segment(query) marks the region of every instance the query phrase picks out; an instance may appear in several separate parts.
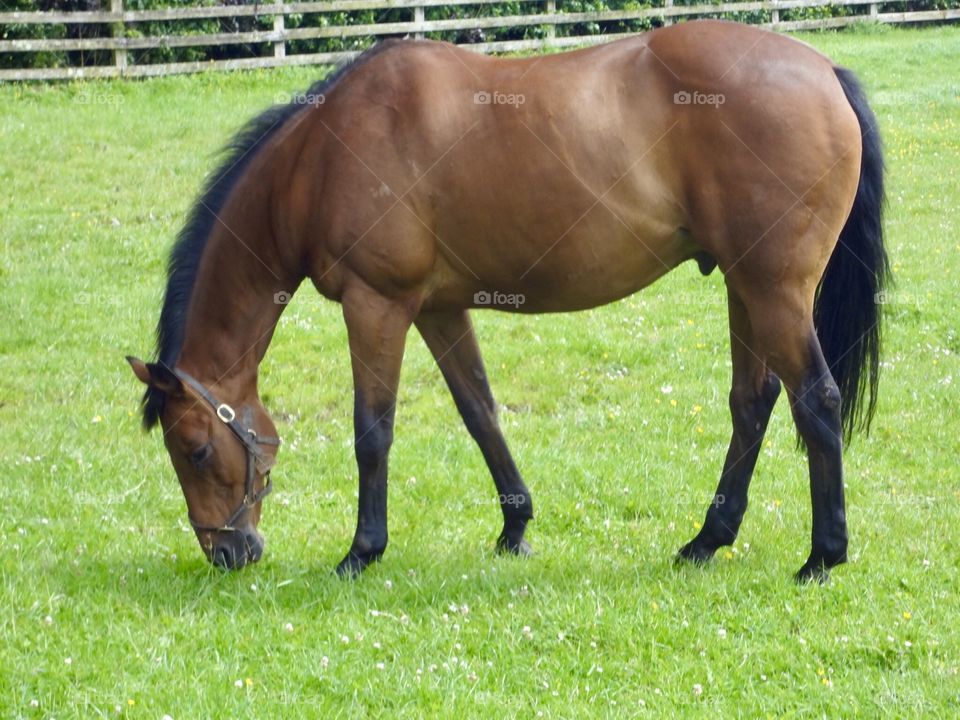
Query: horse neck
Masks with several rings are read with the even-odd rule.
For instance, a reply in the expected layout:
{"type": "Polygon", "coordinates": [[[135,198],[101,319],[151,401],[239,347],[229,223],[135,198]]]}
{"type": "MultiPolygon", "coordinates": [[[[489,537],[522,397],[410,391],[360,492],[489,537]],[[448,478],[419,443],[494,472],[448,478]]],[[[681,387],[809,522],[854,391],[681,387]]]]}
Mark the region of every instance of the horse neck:
{"type": "Polygon", "coordinates": [[[257,211],[256,204],[238,199],[223,209],[204,250],[188,310],[183,344],[177,366],[203,383],[228,388],[229,396],[238,399],[256,390],[257,369],[269,345],[275,326],[284,307],[283,295],[294,291],[302,276],[286,268],[279,257],[268,221],[269,212],[257,211]]]}

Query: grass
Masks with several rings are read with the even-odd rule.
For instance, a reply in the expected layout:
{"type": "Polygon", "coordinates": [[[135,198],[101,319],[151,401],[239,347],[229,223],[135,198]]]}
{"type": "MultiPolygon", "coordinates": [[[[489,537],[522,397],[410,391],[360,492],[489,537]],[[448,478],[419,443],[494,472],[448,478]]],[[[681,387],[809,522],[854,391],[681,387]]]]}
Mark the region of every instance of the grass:
{"type": "Polygon", "coordinates": [[[957,293],[960,102],[960,27],[802,36],[863,78],[882,124],[889,165],[888,241],[898,285],[889,305],[881,404],[872,437],[858,439],[845,455],[852,558],[827,587],[797,587],[789,579],[808,553],[810,512],[805,460],[797,453],[786,403],[778,405],[753,485],[752,504],[736,546],[705,568],[674,568],[672,554],[694,534],[714,488],[729,434],[727,332],[720,276],[702,279],[691,264],[624,302],[583,314],[530,317],[478,313],[475,318],[509,443],[533,493],[537,517],[528,535],[538,555],[526,562],[492,555],[500,516],[491,479],[420,339],[410,336],[391,469],[391,543],[384,560],[357,582],[338,581],[330,573],[352,538],[356,500],[348,356],[339,308],[304,289],[288,308],[263,368],[264,397],[286,442],[261,526],[269,541],[264,562],[236,574],[208,567],[187,525],[183,501],[159,433],[143,436],[136,411],[140,389],[122,356],[149,355],[169,245],[218,148],[244,120],[283,93],[308,86],[314,68],[123,82],[0,87],[2,251],[0,255],[0,471],[0,715],[7,717],[306,717],[425,716],[956,717],[960,712],[960,613],[956,601],[960,512],[957,293]]]}

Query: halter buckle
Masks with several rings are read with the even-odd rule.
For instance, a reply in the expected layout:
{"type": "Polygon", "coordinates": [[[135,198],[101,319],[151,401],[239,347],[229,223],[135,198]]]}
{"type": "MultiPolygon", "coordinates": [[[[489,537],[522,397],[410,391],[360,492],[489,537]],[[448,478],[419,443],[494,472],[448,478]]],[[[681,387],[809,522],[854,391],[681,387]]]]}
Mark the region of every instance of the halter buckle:
{"type": "Polygon", "coordinates": [[[236,414],[233,408],[229,405],[225,403],[221,403],[216,408],[216,413],[219,419],[226,424],[233,422],[236,418],[236,414]]]}

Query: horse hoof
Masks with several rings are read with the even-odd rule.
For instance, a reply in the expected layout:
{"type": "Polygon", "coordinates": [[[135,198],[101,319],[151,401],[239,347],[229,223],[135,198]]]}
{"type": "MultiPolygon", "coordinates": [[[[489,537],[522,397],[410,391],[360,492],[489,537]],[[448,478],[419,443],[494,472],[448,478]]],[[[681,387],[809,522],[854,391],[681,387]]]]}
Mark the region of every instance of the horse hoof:
{"type": "Polygon", "coordinates": [[[359,577],[366,568],[374,562],[379,561],[381,554],[358,554],[351,551],[337,566],[335,570],[336,574],[340,577],[350,579],[359,577]]]}
{"type": "Polygon", "coordinates": [[[678,552],[675,558],[675,564],[691,563],[695,565],[703,565],[709,562],[715,553],[717,549],[709,549],[692,541],[682,547],[678,552]]]}
{"type": "Polygon", "coordinates": [[[499,554],[507,554],[522,557],[529,557],[533,555],[532,547],[522,538],[518,541],[502,535],[498,538],[496,549],[499,554]]]}
{"type": "Polygon", "coordinates": [[[795,575],[794,578],[797,583],[803,585],[814,582],[820,585],[824,585],[828,583],[830,578],[830,571],[823,563],[807,561],[795,575]]]}

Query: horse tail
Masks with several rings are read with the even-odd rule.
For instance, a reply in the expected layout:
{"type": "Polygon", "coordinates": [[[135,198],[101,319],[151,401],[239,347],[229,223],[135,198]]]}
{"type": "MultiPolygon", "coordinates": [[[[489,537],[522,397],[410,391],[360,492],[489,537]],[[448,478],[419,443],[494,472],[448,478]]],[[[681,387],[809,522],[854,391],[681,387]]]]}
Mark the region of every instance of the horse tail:
{"type": "Polygon", "coordinates": [[[814,323],[826,362],[841,394],[841,416],[845,442],[849,440],[855,430],[869,431],[877,400],[881,344],[881,311],[885,289],[890,281],[889,263],[883,240],[882,217],[885,203],[883,151],[876,118],[855,75],[847,69],[834,67],[835,74],[858,120],[861,129],[862,147],[859,183],[851,211],[817,289],[814,307],[814,323]]]}

